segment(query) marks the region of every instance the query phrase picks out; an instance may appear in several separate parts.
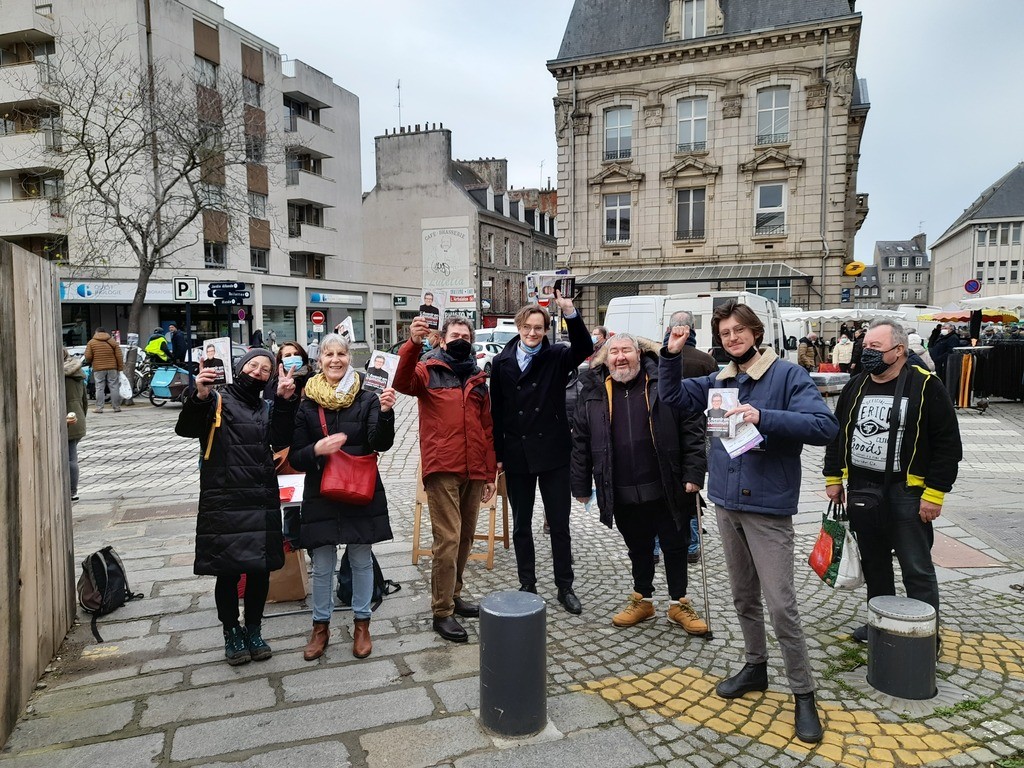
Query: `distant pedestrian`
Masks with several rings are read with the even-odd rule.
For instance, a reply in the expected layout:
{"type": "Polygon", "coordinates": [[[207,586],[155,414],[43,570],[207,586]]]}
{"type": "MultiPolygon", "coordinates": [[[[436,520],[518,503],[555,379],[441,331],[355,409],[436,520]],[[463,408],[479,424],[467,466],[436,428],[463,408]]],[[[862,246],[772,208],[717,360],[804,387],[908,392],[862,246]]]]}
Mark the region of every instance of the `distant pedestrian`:
{"type": "Polygon", "coordinates": [[[823,345],[819,343],[818,336],[815,332],[809,332],[806,337],[800,340],[798,351],[798,361],[799,365],[809,372],[813,372],[817,371],[819,364],[824,362],[823,345]]]}
{"type": "Polygon", "coordinates": [[[173,322],[168,327],[169,340],[172,357],[176,363],[180,365],[186,362],[188,354],[189,345],[185,335],[173,322]]]}
{"type": "Polygon", "coordinates": [[[86,433],[86,415],[88,408],[86,385],[86,377],[82,369],[84,364],[80,358],[70,356],[65,348],[63,354],[63,361],[66,415],[68,438],[68,457],[70,476],[71,501],[78,501],[79,475],[79,466],[77,450],[78,444],[86,433]]]}
{"type": "Polygon", "coordinates": [[[263,340],[263,333],[261,329],[255,329],[250,336],[250,348],[262,348],[264,343],[263,340]]]}
{"type": "Polygon", "coordinates": [[[94,335],[87,344],[84,355],[84,361],[92,367],[95,390],[96,413],[102,413],[108,390],[114,412],[120,412],[121,397],[119,387],[119,375],[123,368],[123,359],[120,347],[102,327],[98,327],[94,335]]]}
{"type": "Polygon", "coordinates": [[[233,382],[215,392],[212,385],[218,374],[214,368],[201,368],[195,379],[195,389],[185,400],[174,431],[180,436],[199,439],[201,453],[199,495],[194,568],[196,575],[216,575],[214,594],[218,617],[223,627],[226,660],[232,666],[270,658],[273,650],[262,637],[261,623],[272,571],[282,568],[285,563],[278,484],[272,451],[289,443],[298,401],[292,379],[279,370],[278,394],[269,409],[261,394],[275,362],[266,350],[251,350],[235,365],[233,382]],[[246,577],[244,600],[244,628],[239,621],[238,586],[243,573],[246,577]]]}
{"type": "Polygon", "coordinates": [[[929,346],[929,353],[935,366],[935,371],[940,381],[945,384],[946,378],[947,361],[953,350],[963,345],[963,341],[952,323],[947,322],[942,324],[939,337],[934,343],[929,346]]]}
{"type": "Polygon", "coordinates": [[[849,371],[853,353],[853,342],[845,335],[840,335],[836,344],[831,351],[831,358],[833,363],[838,366],[839,370],[845,373],[849,371]]]}
{"type": "Polygon", "coordinates": [[[150,336],[143,350],[152,365],[168,365],[171,361],[171,352],[162,328],[156,327],[150,336]]]}
{"type": "Polygon", "coordinates": [[[608,340],[608,332],[606,326],[596,326],[593,330],[591,336],[594,346],[594,352],[591,357],[596,355],[608,340]]]}

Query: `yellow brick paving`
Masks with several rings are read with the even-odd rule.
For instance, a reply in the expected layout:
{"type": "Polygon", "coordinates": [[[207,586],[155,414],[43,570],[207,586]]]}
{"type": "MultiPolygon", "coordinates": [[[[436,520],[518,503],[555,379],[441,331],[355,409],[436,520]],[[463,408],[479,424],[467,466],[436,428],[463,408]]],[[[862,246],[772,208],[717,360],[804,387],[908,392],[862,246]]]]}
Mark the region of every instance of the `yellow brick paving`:
{"type": "Polygon", "coordinates": [[[998,674],[1005,674],[1024,678],[1024,641],[1007,637],[1001,634],[988,632],[965,634],[951,630],[943,630],[941,634],[942,640],[942,653],[939,661],[959,667],[989,671],[998,674]]]}
{"type": "Polygon", "coordinates": [[[884,723],[873,712],[847,709],[833,704],[818,702],[825,733],[820,745],[808,745],[795,738],[791,694],[771,691],[728,701],[718,697],[713,691],[718,679],[693,668],[682,669],[670,667],[640,677],[630,676],[591,681],[576,689],[596,694],[612,702],[623,701],[638,709],[655,711],[665,717],[712,729],[724,735],[739,734],[778,749],[786,749],[804,756],[813,753],[844,767],[894,768],[898,766],[920,766],[961,754],[981,745],[960,734],[938,732],[920,723],[884,723]]]}

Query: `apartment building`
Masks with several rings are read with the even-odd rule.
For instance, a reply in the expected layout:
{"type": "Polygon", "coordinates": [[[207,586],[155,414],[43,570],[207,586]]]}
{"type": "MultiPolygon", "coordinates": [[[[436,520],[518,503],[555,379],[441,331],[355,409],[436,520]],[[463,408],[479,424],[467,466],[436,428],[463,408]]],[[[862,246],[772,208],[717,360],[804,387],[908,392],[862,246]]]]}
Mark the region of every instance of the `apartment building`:
{"type": "Polygon", "coordinates": [[[500,318],[510,318],[526,302],[525,277],[529,271],[555,268],[557,198],[552,190],[508,189],[506,159],[454,160],[451,147],[451,131],[435,124],[400,128],[375,138],[377,184],[364,198],[364,261],[384,285],[406,287],[395,294],[397,340],[405,337],[408,324],[417,316],[423,292],[430,292],[435,305],[447,311],[464,315],[478,327],[493,325],[500,318]]]}
{"type": "MultiPolygon", "coordinates": [[[[885,309],[895,309],[901,304],[931,304],[930,260],[927,253],[926,236],[923,232],[906,241],[876,241],[874,251],[874,260],[877,270],[881,301],[877,307],[885,309]]],[[[856,299],[857,289],[856,285],[853,292],[856,299]]]]}
{"type": "Polygon", "coordinates": [[[842,269],[852,258],[854,236],[867,214],[867,196],[855,191],[861,136],[869,106],[865,83],[856,77],[861,18],[850,0],[634,0],[627,4],[576,0],[557,57],[547,64],[559,88],[555,102],[560,212],[563,228],[557,260],[583,277],[585,313],[590,321],[599,320],[612,296],[708,289],[747,289],[805,309],[839,305],[842,289],[854,286],[842,269]]]}
{"type": "MultiPolygon", "coordinates": [[[[79,264],[74,255],[83,252],[85,233],[73,213],[76,204],[60,171],[62,105],[51,100],[48,84],[68,62],[63,50],[103,46],[100,37],[113,35],[134,55],[142,72],[150,62],[163,69],[190,73],[183,83],[195,82],[197,111],[214,104],[238,103],[244,125],[244,162],[234,167],[202,168],[206,208],[175,244],[180,250],[151,274],[140,324],[141,332],[173,321],[183,327],[184,308],[171,297],[171,278],[180,275],[196,276],[200,282],[199,300],[192,305],[192,325],[197,340],[230,333],[246,341],[257,327],[281,340],[310,337],[309,311],[323,309],[331,326],[351,315],[358,339],[366,336],[366,317],[375,303],[374,286],[350,267],[362,259],[358,99],[323,73],[299,60],[284,58],[276,46],[226,19],[222,7],[208,0],[106,0],[102,4],[80,0],[44,4],[36,0],[5,0],[0,9],[0,178],[0,235],[36,253],[48,253],[64,262],[60,301],[66,344],[81,343],[99,325],[125,334],[140,267],[125,247],[112,247],[101,263],[79,264]],[[243,282],[251,295],[237,306],[217,307],[206,291],[210,282],[243,282]],[[230,221],[219,203],[230,192],[248,199],[248,221],[230,221]]],[[[390,295],[375,300],[390,305],[390,295]]]]}
{"type": "Polygon", "coordinates": [[[950,226],[932,245],[934,304],[944,306],[970,296],[965,289],[967,281],[976,280],[981,284],[978,295],[991,297],[1024,293],[1024,245],[1021,238],[1024,225],[1024,163],[1019,163],[985,190],[950,226]]]}

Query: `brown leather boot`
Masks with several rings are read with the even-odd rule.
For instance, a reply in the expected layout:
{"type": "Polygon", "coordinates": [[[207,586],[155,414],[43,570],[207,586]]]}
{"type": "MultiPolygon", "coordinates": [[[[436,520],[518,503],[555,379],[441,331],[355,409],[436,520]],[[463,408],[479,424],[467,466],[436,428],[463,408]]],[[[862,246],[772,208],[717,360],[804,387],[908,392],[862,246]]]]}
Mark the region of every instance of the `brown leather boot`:
{"type": "Polygon", "coordinates": [[[317,659],[323,655],[328,644],[329,640],[329,624],[321,622],[314,622],[312,632],[309,641],[304,649],[303,656],[304,660],[308,661],[312,661],[317,659]]]}
{"type": "Polygon", "coordinates": [[[372,643],[369,630],[370,618],[360,619],[354,619],[353,638],[353,655],[357,658],[365,658],[371,654],[372,648],[372,643]]]}

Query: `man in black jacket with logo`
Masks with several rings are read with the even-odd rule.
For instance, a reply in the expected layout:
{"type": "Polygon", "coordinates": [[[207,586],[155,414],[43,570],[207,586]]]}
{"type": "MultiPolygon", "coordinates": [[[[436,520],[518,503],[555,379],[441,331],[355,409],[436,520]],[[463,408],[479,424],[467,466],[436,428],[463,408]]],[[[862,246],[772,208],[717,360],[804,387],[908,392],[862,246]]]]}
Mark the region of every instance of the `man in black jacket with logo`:
{"type": "Polygon", "coordinates": [[[656,616],[653,602],[655,566],[653,551],[655,537],[660,539],[670,600],[668,618],[692,635],[704,635],[708,629],[687,598],[687,554],[691,518],[695,513],[706,470],[703,414],[685,415],[660,400],[658,393],[658,357],[655,345],[623,332],[612,337],[592,362],[591,368],[583,377],[574,421],[571,481],[574,495],[582,502],[589,498],[593,480],[602,522],[610,528],[614,522],[626,543],[632,565],[633,589],[625,609],[611,619],[615,627],[630,627],[656,616]]]}
{"type": "MultiPolygon", "coordinates": [[[[824,468],[827,495],[835,502],[846,502],[843,480],[847,481],[851,495],[859,491],[877,492],[881,499],[875,507],[849,506],[850,524],[857,537],[869,597],[895,594],[892,552],[899,558],[907,596],[931,604],[939,612],[938,584],[930,552],[934,540],[932,521],[940,516],[944,497],[956,480],[962,449],[958,423],[949,394],[930,371],[907,362],[908,336],[903,327],[889,320],[878,319],[866,331],[861,361],[862,373],[852,378],[841,392],[836,409],[840,432],[826,449],[824,468]],[[900,397],[894,450],[889,450],[895,395],[900,397]]],[[[858,641],[867,642],[867,627],[859,627],[853,634],[858,641]]]]}
{"type": "Polygon", "coordinates": [[[515,320],[521,338],[509,342],[492,361],[491,394],[495,446],[499,471],[503,469],[514,521],[513,536],[521,591],[536,592],[535,553],[532,529],[532,517],[536,491],[539,486],[552,543],[553,566],[558,599],[570,613],[579,614],[583,607],[574,592],[569,518],[571,505],[569,475],[571,441],[566,412],[566,387],[570,375],[593,351],[593,343],[584,322],[571,301],[555,291],[555,300],[566,322],[571,346],[553,345],[546,336],[552,322],[547,310],[537,305],[527,305],[518,311],[515,320]]]}

